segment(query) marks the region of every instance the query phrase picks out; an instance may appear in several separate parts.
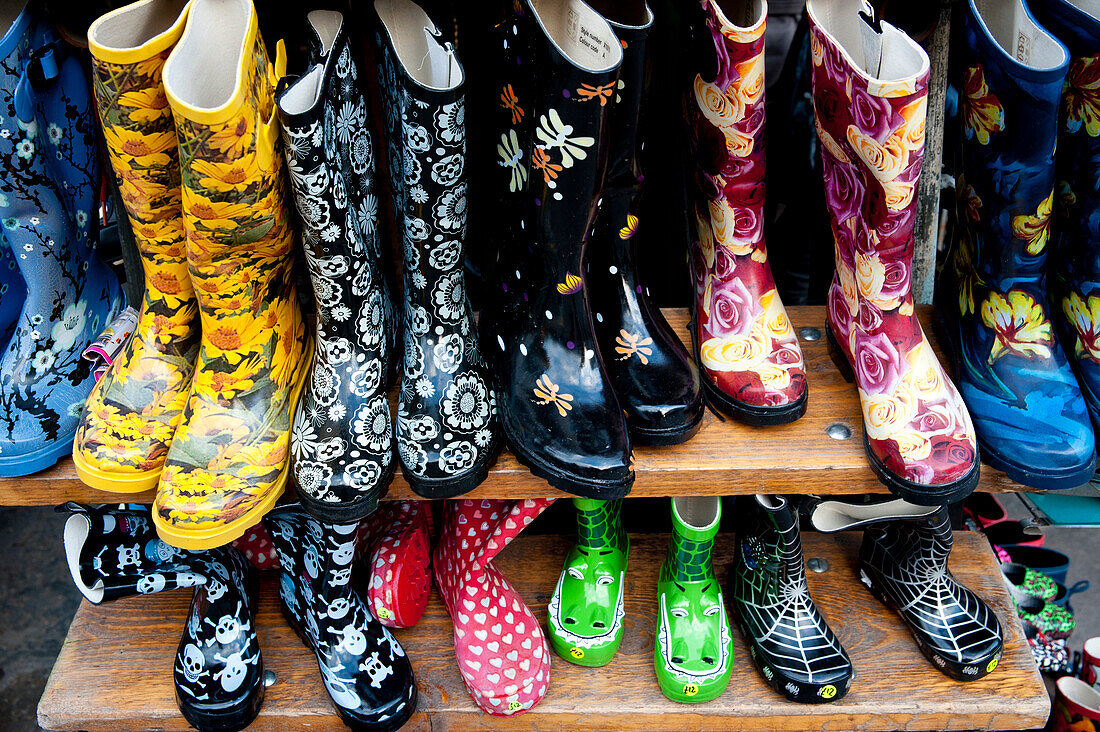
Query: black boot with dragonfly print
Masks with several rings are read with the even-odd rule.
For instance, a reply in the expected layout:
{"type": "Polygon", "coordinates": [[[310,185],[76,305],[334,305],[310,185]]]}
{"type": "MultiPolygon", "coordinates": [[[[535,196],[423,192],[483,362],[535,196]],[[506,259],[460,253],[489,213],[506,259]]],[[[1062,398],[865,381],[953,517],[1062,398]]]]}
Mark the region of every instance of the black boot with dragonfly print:
{"type": "Polygon", "coordinates": [[[486,182],[501,194],[493,215],[500,219],[494,302],[482,312],[482,339],[494,378],[503,430],[517,459],[553,486],[583,497],[605,500],[625,497],[634,482],[632,449],[625,418],[598,347],[584,276],[586,251],[599,205],[607,152],[607,95],[616,89],[623,48],[608,23],[581,0],[529,0],[516,4],[511,21],[504,24],[497,40],[503,50],[499,116],[500,132],[495,151],[501,166],[496,180],[486,182]]]}
{"type": "Polygon", "coordinates": [[[309,380],[298,407],[291,437],[292,470],[303,507],[325,521],[351,521],[372,513],[391,480],[396,465],[392,458],[392,429],[386,391],[392,332],[392,306],[381,266],[382,256],[377,230],[378,216],[374,158],[366,104],[340,12],[317,10],[307,15],[313,32],[312,65],[303,76],[283,78],[276,95],[284,135],[291,181],[302,224],[305,252],[317,305],[317,332],[314,358],[309,380]]]}
{"type": "Polygon", "coordinates": [[[704,412],[701,381],[695,363],[650,298],[647,285],[638,274],[636,233],[653,214],[643,214],[640,208],[644,178],[639,161],[639,117],[642,112],[648,37],[655,21],[644,0],[605,0],[594,7],[602,11],[624,47],[619,86],[588,92],[597,104],[609,106],[608,167],[601,205],[586,262],[585,280],[602,356],[635,444],[668,445],[686,442],[700,429],[704,412]]]}
{"type": "Polygon", "coordinates": [[[397,420],[398,449],[404,476],[417,494],[430,498],[445,498],[467,493],[482,482],[497,456],[501,442],[496,413],[496,400],[485,376],[473,312],[466,293],[464,264],[467,211],[466,141],[463,72],[451,46],[437,41],[438,29],[421,8],[410,0],[376,0],[379,70],[395,216],[404,251],[404,352],[397,420]]]}

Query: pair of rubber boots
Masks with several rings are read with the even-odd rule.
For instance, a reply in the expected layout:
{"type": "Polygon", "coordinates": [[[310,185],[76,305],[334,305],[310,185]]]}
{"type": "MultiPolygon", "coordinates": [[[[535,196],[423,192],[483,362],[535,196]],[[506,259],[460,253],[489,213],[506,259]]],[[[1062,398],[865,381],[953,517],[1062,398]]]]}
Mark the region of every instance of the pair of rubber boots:
{"type": "Polygon", "coordinates": [[[94,369],[81,355],[123,308],[124,298],[117,277],[97,255],[101,184],[93,106],[87,76],[77,50],[58,35],[40,2],[27,4],[0,40],[0,159],[4,160],[0,188],[0,366],[0,476],[21,476],[42,470],[71,452],[84,403],[95,384],[94,369]]]}
{"type": "Polygon", "coordinates": [[[1099,199],[1095,190],[1100,131],[1091,79],[1100,51],[1100,10],[1090,4],[1055,0],[1014,0],[1004,3],[971,0],[964,10],[958,68],[959,114],[958,240],[940,287],[939,311],[953,352],[960,388],[972,414],[985,461],[1022,484],[1041,489],[1071,488],[1091,480],[1096,468],[1096,429],[1100,422],[1100,354],[1096,342],[1100,317],[1100,245],[1096,224],[1099,199]]]}
{"type": "Polygon", "coordinates": [[[633,444],[669,445],[687,441],[699,428],[704,412],[699,375],[688,354],[650,298],[636,267],[635,245],[648,217],[640,208],[643,173],[638,158],[648,38],[655,20],[643,1],[596,4],[602,14],[580,0],[515,3],[485,41],[502,54],[490,73],[497,83],[486,96],[488,133],[479,154],[496,163],[486,165],[477,232],[487,241],[499,242],[483,274],[490,287],[481,320],[483,351],[492,368],[503,431],[516,458],[555,487],[586,498],[613,499],[627,495],[634,481],[633,444]]]}
{"type": "Polygon", "coordinates": [[[152,518],[163,540],[190,550],[228,544],[253,525],[272,507],[286,485],[291,416],[306,373],[309,334],[300,309],[294,276],[294,236],[284,194],[285,180],[273,100],[274,84],[284,62],[281,49],[274,65],[269,61],[251,0],[143,0],[101,16],[89,29],[95,88],[105,139],[144,268],[145,293],[135,334],[90,396],[73,446],[77,474],[91,486],[114,492],[137,492],[159,485],[152,518]]]}
{"type": "MultiPolygon", "coordinates": [[[[962,682],[980,678],[995,669],[1003,646],[1001,630],[995,615],[976,595],[956,582],[946,565],[953,541],[945,509],[922,507],[896,500],[874,505],[858,506],[831,501],[810,503],[806,510],[815,529],[828,532],[866,528],[859,556],[860,579],[909,626],[922,652],[940,671],[962,682]]],[[[804,566],[797,512],[782,498],[763,495],[740,500],[736,547],[727,588],[731,609],[758,669],[768,685],[794,702],[823,703],[844,697],[854,675],[850,659],[809,596],[804,566]]],[[[722,513],[718,498],[676,498],[672,500],[673,529],[669,550],[658,579],[658,612],[655,668],[662,691],[676,702],[699,702],[715,699],[727,686],[732,668],[733,645],[723,596],[710,560],[722,513]]],[[[622,637],[622,580],[626,564],[626,535],[618,519],[618,507],[609,502],[603,506],[578,507],[578,546],[571,551],[550,603],[549,622],[553,647],[565,659],[585,666],[609,663],[622,637]]]]}
{"type": "Polygon", "coordinates": [[[378,0],[373,6],[371,35],[376,48],[390,182],[391,203],[404,253],[404,295],[398,322],[384,267],[379,211],[386,187],[378,183],[364,79],[342,14],[330,11],[309,12],[310,65],[303,75],[284,78],[277,94],[293,188],[303,227],[306,258],[317,304],[317,342],[308,384],[296,417],[291,442],[293,471],[304,504],[320,518],[343,521],[366,516],[384,493],[396,469],[388,389],[392,369],[400,373],[396,421],[397,455],[405,478],[417,493],[428,498],[451,497],[471,490],[483,481],[500,447],[495,395],[484,373],[473,312],[466,294],[464,272],[467,195],[464,72],[450,44],[440,44],[434,23],[412,0],[378,0]]]}

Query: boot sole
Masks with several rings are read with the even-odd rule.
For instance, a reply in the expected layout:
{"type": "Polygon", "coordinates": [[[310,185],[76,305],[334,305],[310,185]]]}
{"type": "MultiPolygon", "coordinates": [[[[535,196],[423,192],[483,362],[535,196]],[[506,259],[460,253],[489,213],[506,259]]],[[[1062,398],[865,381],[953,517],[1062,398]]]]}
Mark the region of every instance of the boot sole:
{"type": "Polygon", "coordinates": [[[396,461],[391,459],[390,465],[386,469],[386,474],[371,494],[350,502],[330,503],[316,500],[299,492],[297,498],[307,513],[325,523],[348,523],[360,520],[370,515],[377,509],[378,503],[387,493],[396,471],[396,461]]]}
{"type": "MultiPolygon", "coordinates": [[[[1047,490],[1063,490],[1077,487],[1089,482],[1096,473],[1097,457],[1095,451],[1090,462],[1083,467],[1059,471],[1050,471],[1020,466],[1004,458],[991,449],[981,438],[980,434],[975,433],[983,460],[990,466],[1005,473],[1013,481],[1033,488],[1047,490]]],[[[955,375],[962,371],[958,350],[954,346],[955,341],[949,336],[949,325],[937,307],[933,321],[933,330],[951,362],[955,375]]]]}
{"type": "Polygon", "coordinates": [[[502,445],[503,440],[498,438],[490,448],[480,466],[465,474],[442,480],[427,479],[413,475],[402,463],[401,470],[403,477],[417,495],[427,499],[443,499],[456,497],[472,491],[485,481],[491,468],[496,464],[502,445]]]}
{"type": "Polygon", "coordinates": [[[181,713],[190,725],[201,732],[237,732],[246,728],[255,720],[261,708],[265,692],[263,680],[263,667],[262,660],[256,682],[257,688],[250,691],[240,704],[218,711],[200,710],[190,706],[184,700],[177,689],[176,694],[177,705],[181,713]]]}
{"type": "MultiPolygon", "coordinates": [[[[911,503],[922,506],[936,506],[952,504],[961,501],[973,492],[979,479],[982,451],[979,443],[975,443],[975,460],[971,470],[963,477],[950,483],[932,486],[915,483],[895,475],[876,456],[870,446],[865,427],[862,430],[864,450],[871,468],[880,482],[890,489],[897,496],[911,503]]],[[[855,384],[854,372],[840,348],[827,321],[825,329],[830,357],[842,376],[848,383],[855,384]]]]}
{"type": "Polygon", "coordinates": [[[627,497],[634,482],[633,475],[627,482],[593,481],[582,480],[576,477],[563,474],[545,465],[531,455],[520,448],[509,438],[509,444],[512,452],[517,461],[530,470],[533,475],[546,481],[552,487],[572,495],[599,500],[611,500],[627,497]]]}
{"type": "Polygon", "coordinates": [[[53,466],[61,459],[71,454],[76,434],[76,429],[68,435],[60,438],[54,443],[21,455],[0,456],[0,477],[21,477],[39,472],[53,466]]]}
{"type": "Polygon", "coordinates": [[[897,606],[881,589],[861,566],[859,572],[860,580],[869,590],[873,596],[905,623],[921,652],[932,666],[948,677],[956,681],[967,682],[978,680],[992,672],[997,666],[1003,651],[1003,637],[1001,645],[992,653],[968,664],[960,664],[941,656],[933,649],[928,646],[922,637],[903,615],[898,610],[897,606]],[[975,668],[977,673],[969,674],[965,673],[965,668],[975,668]]]}
{"type": "Polygon", "coordinates": [[[793,702],[805,704],[825,704],[835,702],[843,698],[849,690],[854,673],[850,675],[840,684],[833,683],[823,684],[797,679],[783,675],[774,665],[769,664],[770,678],[764,670],[763,653],[741,622],[740,614],[734,609],[731,614],[743,639],[748,647],[753,664],[761,678],[776,693],[793,702]],[[791,683],[798,689],[798,693],[793,693],[786,687],[791,683]]]}
{"type": "Polygon", "coordinates": [[[158,484],[163,468],[149,471],[130,473],[115,473],[91,466],[86,461],[80,452],[74,451],[72,455],[73,464],[77,474],[81,481],[92,488],[108,492],[124,494],[137,493],[153,489],[158,484]]]}
{"type": "Polygon", "coordinates": [[[634,444],[645,446],[670,446],[685,443],[695,436],[701,428],[706,409],[702,407],[693,421],[683,426],[661,430],[650,430],[643,428],[630,426],[628,421],[629,433],[634,444]]]}

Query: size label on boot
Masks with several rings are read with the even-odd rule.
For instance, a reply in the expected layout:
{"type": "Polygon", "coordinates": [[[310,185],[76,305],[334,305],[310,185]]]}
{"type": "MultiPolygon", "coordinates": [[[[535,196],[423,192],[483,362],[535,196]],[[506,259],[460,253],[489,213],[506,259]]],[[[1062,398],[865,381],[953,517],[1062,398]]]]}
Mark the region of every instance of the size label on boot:
{"type": "Polygon", "coordinates": [[[597,58],[605,63],[610,57],[612,49],[609,40],[587,26],[579,13],[572,6],[568,11],[566,23],[566,33],[575,48],[597,58]]]}
{"type": "Polygon", "coordinates": [[[1017,61],[1026,64],[1030,64],[1032,44],[1032,38],[1022,30],[1018,30],[1018,35],[1017,39],[1015,56],[1017,61]]]}

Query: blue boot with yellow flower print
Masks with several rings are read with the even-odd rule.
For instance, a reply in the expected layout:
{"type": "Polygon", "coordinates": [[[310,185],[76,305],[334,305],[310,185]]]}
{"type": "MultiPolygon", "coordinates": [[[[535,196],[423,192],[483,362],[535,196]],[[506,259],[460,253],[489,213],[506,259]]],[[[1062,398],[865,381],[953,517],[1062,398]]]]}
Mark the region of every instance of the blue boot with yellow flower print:
{"type": "MultiPolygon", "coordinates": [[[[47,23],[37,6],[27,6],[0,41],[0,213],[5,247],[9,247],[27,292],[0,364],[0,476],[22,476],[48,467],[70,452],[84,403],[95,382],[91,365],[81,355],[123,306],[123,296],[117,278],[96,255],[95,211],[99,178],[93,106],[88,81],[78,56],[47,23]]],[[[9,287],[5,303],[15,295],[9,287]]]]}
{"type": "Polygon", "coordinates": [[[955,356],[958,385],[971,414],[982,453],[988,463],[1022,484],[1043,489],[1069,488],[1087,482],[1094,473],[1096,458],[1094,435],[1083,398],[1052,323],[1046,288],[1047,254],[1054,194],[1054,161],[1059,99],[1069,60],[1065,47],[1034,21],[1022,0],[997,5],[989,0],[970,0],[964,21],[964,42],[961,47],[962,176],[959,186],[960,239],[947,273],[955,282],[939,290],[945,294],[940,308],[955,356]]]}
{"type": "Polygon", "coordinates": [[[1052,245],[1052,267],[1051,296],[1055,321],[1069,360],[1075,371],[1095,429],[1100,428],[1100,189],[1096,186],[1100,176],[1100,94],[1096,91],[1100,77],[1100,10],[1089,11],[1066,0],[1040,0],[1034,4],[1039,22],[1067,45],[1071,58],[1063,91],[1056,161],[1057,183],[1055,198],[1056,221],[1052,245]]]}

